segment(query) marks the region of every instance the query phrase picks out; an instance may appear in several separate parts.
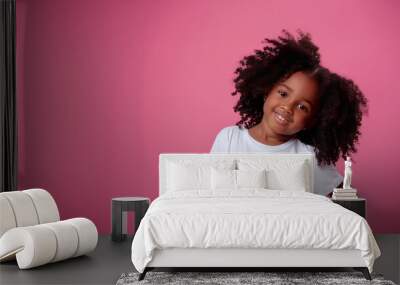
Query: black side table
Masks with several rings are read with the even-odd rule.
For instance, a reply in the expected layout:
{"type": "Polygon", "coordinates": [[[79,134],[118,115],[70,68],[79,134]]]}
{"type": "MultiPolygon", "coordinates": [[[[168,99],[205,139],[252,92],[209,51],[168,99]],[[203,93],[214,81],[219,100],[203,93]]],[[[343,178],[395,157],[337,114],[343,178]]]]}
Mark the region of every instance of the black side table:
{"type": "Polygon", "coordinates": [[[333,202],[338,204],[345,208],[350,210],[356,213],[364,218],[366,218],[366,199],[362,198],[356,198],[358,199],[344,200],[332,199],[333,202]]]}
{"type": "Polygon", "coordinates": [[[121,241],[126,239],[127,229],[127,211],[135,211],[135,231],[136,231],[149,206],[150,202],[149,198],[141,197],[120,197],[112,199],[112,241],[121,241]]]}

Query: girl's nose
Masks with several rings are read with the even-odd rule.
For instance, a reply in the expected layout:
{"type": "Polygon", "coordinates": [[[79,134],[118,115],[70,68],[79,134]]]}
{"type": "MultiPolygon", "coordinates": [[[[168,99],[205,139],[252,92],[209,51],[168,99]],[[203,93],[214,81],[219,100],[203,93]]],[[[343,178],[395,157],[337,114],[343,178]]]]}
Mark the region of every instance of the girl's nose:
{"type": "Polygon", "coordinates": [[[292,115],[293,114],[292,110],[292,106],[289,104],[285,105],[280,106],[280,110],[288,115],[292,115]]]}

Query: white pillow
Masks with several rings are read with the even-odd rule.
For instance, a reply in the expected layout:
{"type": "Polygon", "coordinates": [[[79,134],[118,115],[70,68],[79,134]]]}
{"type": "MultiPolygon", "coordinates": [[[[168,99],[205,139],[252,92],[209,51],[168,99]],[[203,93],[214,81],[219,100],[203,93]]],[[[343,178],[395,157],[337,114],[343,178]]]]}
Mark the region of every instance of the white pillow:
{"type": "Polygon", "coordinates": [[[239,170],[219,169],[211,168],[211,189],[216,190],[220,189],[224,189],[237,190],[243,188],[266,188],[267,184],[267,180],[266,173],[265,169],[259,170],[252,170],[248,171],[244,170],[239,170]]]}
{"type": "Polygon", "coordinates": [[[264,169],[260,170],[236,170],[237,178],[237,187],[240,188],[267,188],[267,171],[264,169]]]}
{"type": "Polygon", "coordinates": [[[305,175],[306,171],[306,165],[304,161],[303,163],[294,165],[292,168],[280,169],[273,169],[269,171],[267,176],[269,181],[268,186],[272,189],[292,191],[301,191],[306,192],[309,186],[307,179],[307,175],[305,175]]]}
{"type": "Polygon", "coordinates": [[[201,166],[185,165],[173,163],[169,163],[168,168],[167,188],[171,191],[177,191],[205,189],[210,189],[210,166],[201,166]]]}
{"type": "Polygon", "coordinates": [[[175,159],[166,163],[166,185],[167,191],[201,190],[205,189],[210,190],[211,188],[211,167],[218,169],[235,169],[236,165],[236,160],[232,159],[200,159],[183,158],[181,159],[175,159]]]}
{"type": "Polygon", "coordinates": [[[290,160],[286,159],[269,161],[256,159],[240,159],[238,162],[238,166],[239,170],[257,170],[266,169],[267,177],[267,188],[277,190],[300,191],[311,191],[311,187],[309,179],[309,172],[310,170],[307,162],[303,160],[290,160]]]}
{"type": "Polygon", "coordinates": [[[236,170],[226,169],[221,169],[211,168],[211,189],[215,190],[220,189],[228,189],[235,190],[236,188],[236,170]]]}

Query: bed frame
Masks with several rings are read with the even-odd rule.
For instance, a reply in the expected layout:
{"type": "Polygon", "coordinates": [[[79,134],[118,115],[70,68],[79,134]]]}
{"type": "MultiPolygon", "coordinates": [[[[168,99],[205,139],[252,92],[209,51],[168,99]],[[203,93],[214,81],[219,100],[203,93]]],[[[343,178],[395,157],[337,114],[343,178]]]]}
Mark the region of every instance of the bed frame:
{"type": "Polygon", "coordinates": [[[189,248],[185,249],[179,248],[170,248],[172,249],[156,250],[152,260],[140,275],[139,280],[143,279],[148,271],[159,268],[231,268],[237,271],[246,271],[246,269],[263,268],[326,268],[349,267],[362,272],[367,281],[372,279],[359,250],[332,250],[310,249],[240,249],[236,248],[218,249],[213,248],[209,249],[195,249],[189,248]]]}
{"type": "MultiPolygon", "coordinates": [[[[157,268],[229,268],[235,271],[246,271],[246,269],[263,268],[333,268],[349,267],[362,272],[367,281],[372,279],[364,260],[362,259],[360,250],[341,250],[319,249],[278,249],[228,248],[210,248],[206,249],[192,248],[167,248],[169,249],[155,250],[153,259],[139,276],[139,280],[143,280],[147,272],[157,268]]],[[[301,156],[310,163],[311,168],[315,166],[315,162],[314,157],[310,154],[295,155],[287,154],[241,154],[214,154],[160,154],[159,167],[159,189],[160,195],[166,192],[166,169],[167,161],[186,159],[211,159],[251,157],[276,159],[278,157],[288,159],[295,157],[298,159],[301,156]]],[[[313,180],[313,172],[311,170],[309,179],[313,180]]],[[[313,192],[312,188],[307,190],[313,192]]]]}

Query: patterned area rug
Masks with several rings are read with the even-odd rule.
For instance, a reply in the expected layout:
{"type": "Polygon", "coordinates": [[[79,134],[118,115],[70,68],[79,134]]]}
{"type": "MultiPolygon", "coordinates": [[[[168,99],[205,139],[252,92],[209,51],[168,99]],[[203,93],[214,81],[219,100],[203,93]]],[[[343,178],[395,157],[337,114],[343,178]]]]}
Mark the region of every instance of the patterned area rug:
{"type": "Polygon", "coordinates": [[[180,285],[187,284],[211,284],[215,285],[220,284],[226,285],[241,284],[266,284],[270,285],[319,284],[337,285],[354,284],[374,284],[395,285],[393,281],[384,280],[382,275],[371,274],[372,281],[366,280],[361,272],[157,272],[151,271],[146,274],[145,280],[138,281],[139,273],[130,273],[122,274],[116,284],[118,285],[151,284],[163,285],[164,284],[180,285]]]}

